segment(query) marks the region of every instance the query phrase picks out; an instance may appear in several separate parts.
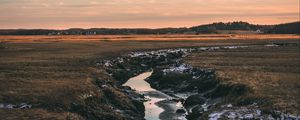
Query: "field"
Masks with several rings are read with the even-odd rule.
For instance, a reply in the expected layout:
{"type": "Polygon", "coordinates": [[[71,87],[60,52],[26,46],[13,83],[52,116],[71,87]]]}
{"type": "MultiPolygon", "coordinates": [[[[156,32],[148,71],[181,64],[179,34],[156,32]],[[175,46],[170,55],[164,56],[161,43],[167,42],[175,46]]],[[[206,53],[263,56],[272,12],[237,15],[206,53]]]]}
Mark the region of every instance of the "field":
{"type": "Polygon", "coordinates": [[[76,42],[83,41],[183,41],[181,40],[188,41],[199,41],[209,40],[210,42],[213,40],[226,40],[230,42],[229,40],[265,40],[269,39],[276,40],[284,40],[295,39],[299,39],[300,37],[299,35],[279,34],[201,34],[197,35],[179,34],[172,34],[170,35],[86,35],[88,36],[80,35],[56,36],[1,36],[1,42],[32,42],[36,43],[37,42],[51,42],[72,41],[78,41],[76,42]]]}
{"type": "Polygon", "coordinates": [[[285,46],[273,47],[255,47],[239,49],[225,50],[220,50],[209,52],[194,53],[186,58],[187,63],[200,68],[205,68],[212,69],[216,70],[218,77],[222,80],[226,82],[233,83],[241,83],[249,86],[253,89],[253,93],[247,96],[254,96],[260,98],[265,98],[272,101],[271,106],[266,104],[266,107],[272,107],[275,109],[283,111],[289,113],[299,114],[300,104],[300,93],[299,95],[300,87],[300,54],[299,41],[293,44],[285,46]]]}
{"type": "MultiPolygon", "coordinates": [[[[118,36],[0,36],[0,102],[12,104],[27,103],[32,104],[34,108],[25,110],[15,109],[0,109],[0,116],[4,119],[57,119],[76,118],[81,119],[83,118],[71,109],[72,104],[76,103],[86,105],[85,95],[93,95],[100,99],[110,99],[95,83],[96,79],[105,80],[110,79],[107,74],[101,67],[97,67],[96,64],[100,60],[112,58],[132,51],[181,47],[204,46],[239,45],[251,45],[264,44],[272,42],[295,42],[299,43],[300,36],[294,35],[227,35],[140,35],[118,36]]],[[[272,99],[277,107],[292,111],[299,108],[299,62],[299,46],[295,47],[282,47],[274,49],[259,48],[227,51],[222,51],[198,53],[193,54],[187,58],[187,62],[195,66],[202,67],[206,67],[216,69],[220,77],[229,82],[238,82],[250,85],[255,90],[258,95],[272,99]]],[[[104,102],[100,102],[102,109],[98,114],[117,117],[115,118],[120,120],[122,116],[116,116],[109,110],[105,110],[108,103],[104,102]]],[[[111,92],[120,98],[125,103],[129,103],[127,107],[131,107],[127,97],[115,88],[111,88],[111,92]]]]}

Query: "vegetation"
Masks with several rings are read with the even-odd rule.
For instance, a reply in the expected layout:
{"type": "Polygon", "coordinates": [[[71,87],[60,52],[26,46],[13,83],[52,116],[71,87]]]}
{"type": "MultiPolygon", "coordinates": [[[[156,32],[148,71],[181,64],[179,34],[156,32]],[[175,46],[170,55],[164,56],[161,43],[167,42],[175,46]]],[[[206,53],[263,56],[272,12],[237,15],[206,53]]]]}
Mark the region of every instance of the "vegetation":
{"type": "MultiPolygon", "coordinates": [[[[266,25],[256,25],[245,22],[231,22],[225,23],[219,22],[217,23],[209,24],[196,26],[188,28],[162,28],[154,29],[140,28],[132,29],[122,28],[118,29],[106,28],[93,28],[89,29],[73,28],[65,30],[58,30],[36,29],[6,29],[0,30],[0,35],[119,35],[142,34],[192,34],[215,33],[223,33],[219,31],[222,31],[226,30],[243,31],[247,31],[252,34],[258,32],[252,32],[259,30],[258,34],[259,33],[270,33],[283,34],[281,33],[288,34],[295,34],[299,33],[299,22],[283,24],[279,25],[266,25]]],[[[234,33],[236,32],[231,32],[234,33]]]]}
{"type": "MultiPolygon", "coordinates": [[[[299,113],[300,105],[299,87],[300,85],[299,76],[300,67],[299,60],[300,62],[299,47],[300,43],[297,41],[293,43],[280,44],[284,46],[276,47],[256,47],[244,49],[221,50],[215,51],[194,53],[186,58],[186,62],[196,67],[203,68],[207,68],[216,70],[217,76],[222,82],[232,84],[240,84],[240,86],[245,86],[249,87],[252,91],[248,93],[239,99],[237,104],[244,104],[251,99],[251,101],[255,101],[263,99],[262,104],[264,110],[269,110],[274,109],[286,112],[295,114],[299,113]],[[244,101],[244,103],[240,102],[244,101]]],[[[236,100],[236,98],[229,98],[229,101],[232,102],[236,100]]],[[[219,94],[225,91],[220,91],[215,94],[219,94]]],[[[246,90],[238,90],[239,92],[246,90]]]]}
{"type": "MultiPolygon", "coordinates": [[[[299,36],[275,36],[270,35],[264,36],[249,36],[245,38],[236,37],[234,40],[227,37],[215,39],[212,34],[210,38],[205,35],[204,39],[194,39],[190,36],[179,36],[121,36],[107,36],[104,41],[102,36],[30,36],[0,36],[0,40],[5,42],[5,49],[0,49],[0,103],[16,104],[23,103],[31,104],[33,108],[27,109],[0,109],[0,113],[1,119],[59,119],[94,119],[98,118],[127,119],[126,115],[137,116],[139,115],[138,111],[142,112],[135,101],[133,101],[116,86],[116,80],[109,76],[101,66],[96,65],[101,60],[119,56],[132,51],[143,50],[168,48],[181,47],[223,45],[233,45],[264,44],[273,41],[298,41],[299,36]],[[119,110],[129,111],[125,115],[115,111],[119,110]],[[175,42],[173,37],[179,37],[175,42]],[[140,37],[143,41],[138,41],[140,37]]],[[[287,64],[293,63],[289,61],[287,64]]]]}
{"type": "Polygon", "coordinates": [[[4,45],[7,44],[3,41],[0,41],[0,50],[3,49],[5,49],[6,46],[4,45]]]}
{"type": "Polygon", "coordinates": [[[267,29],[267,26],[258,25],[248,24],[250,23],[239,21],[241,22],[234,22],[224,23],[222,22],[210,24],[197,26],[193,27],[190,28],[190,31],[193,31],[197,33],[218,33],[218,30],[238,30],[253,31],[267,29]]]}
{"type": "Polygon", "coordinates": [[[269,33],[282,34],[300,34],[300,21],[298,22],[289,23],[283,24],[275,25],[272,29],[268,31],[269,33]]]}

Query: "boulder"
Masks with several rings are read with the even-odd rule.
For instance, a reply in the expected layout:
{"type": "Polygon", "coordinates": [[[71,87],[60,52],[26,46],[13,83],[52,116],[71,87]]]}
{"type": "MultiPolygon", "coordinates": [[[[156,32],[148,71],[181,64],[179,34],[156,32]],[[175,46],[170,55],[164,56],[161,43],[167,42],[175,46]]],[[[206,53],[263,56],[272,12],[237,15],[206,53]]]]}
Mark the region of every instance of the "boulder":
{"type": "Polygon", "coordinates": [[[196,95],[192,95],[188,97],[185,101],[183,105],[186,107],[188,107],[196,105],[201,105],[205,103],[206,101],[206,100],[202,95],[198,94],[196,95]]]}
{"type": "Polygon", "coordinates": [[[187,112],[183,109],[178,109],[177,108],[176,113],[185,113],[187,112]]]}

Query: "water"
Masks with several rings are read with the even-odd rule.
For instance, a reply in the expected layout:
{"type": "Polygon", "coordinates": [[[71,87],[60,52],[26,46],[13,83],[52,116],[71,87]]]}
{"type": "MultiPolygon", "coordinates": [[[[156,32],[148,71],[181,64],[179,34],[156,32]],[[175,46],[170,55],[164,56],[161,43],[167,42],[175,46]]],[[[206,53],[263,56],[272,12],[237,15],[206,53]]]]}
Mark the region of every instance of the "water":
{"type": "Polygon", "coordinates": [[[146,72],[139,75],[129,79],[123,86],[128,86],[135,90],[139,93],[145,95],[145,96],[149,101],[144,102],[145,110],[145,119],[148,120],[161,120],[159,119],[166,120],[183,120],[185,119],[184,114],[178,114],[177,115],[176,110],[182,107],[182,104],[171,100],[173,98],[159,91],[152,88],[151,87],[151,86],[144,80],[150,76],[151,76],[152,72],[146,72]]]}

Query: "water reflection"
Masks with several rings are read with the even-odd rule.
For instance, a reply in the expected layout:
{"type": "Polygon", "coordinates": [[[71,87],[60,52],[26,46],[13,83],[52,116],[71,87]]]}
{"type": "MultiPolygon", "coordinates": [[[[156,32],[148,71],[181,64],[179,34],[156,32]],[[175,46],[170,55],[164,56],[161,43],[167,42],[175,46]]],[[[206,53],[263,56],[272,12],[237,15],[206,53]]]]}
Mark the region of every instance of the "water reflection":
{"type": "Polygon", "coordinates": [[[156,91],[156,90],[150,87],[149,83],[148,83],[145,81],[143,80],[151,76],[152,72],[146,72],[144,73],[143,73],[139,75],[129,79],[123,86],[128,86],[132,88],[133,89],[134,89],[139,92],[152,91],[156,91]]]}
{"type": "Polygon", "coordinates": [[[147,78],[151,76],[152,72],[146,72],[139,75],[128,80],[123,86],[128,86],[135,90],[141,94],[144,94],[147,99],[150,101],[144,102],[145,110],[145,119],[148,120],[157,120],[161,119],[168,120],[168,119],[172,120],[176,119],[180,120],[185,119],[182,115],[178,115],[175,111],[183,105],[177,107],[178,103],[170,100],[173,98],[163,93],[152,88],[151,87],[145,80],[147,78]],[[166,101],[168,102],[163,102],[166,101]]]}
{"type": "Polygon", "coordinates": [[[145,110],[145,119],[148,120],[158,120],[159,118],[159,114],[164,111],[164,110],[156,105],[154,104],[160,101],[166,99],[160,97],[158,98],[154,97],[155,93],[154,95],[150,94],[147,93],[151,93],[156,91],[156,90],[150,87],[149,83],[148,83],[145,81],[144,80],[150,76],[151,76],[152,72],[146,72],[139,75],[128,80],[124,85],[124,86],[128,86],[140,93],[146,95],[144,96],[150,100],[146,102],[144,102],[145,110]]]}

